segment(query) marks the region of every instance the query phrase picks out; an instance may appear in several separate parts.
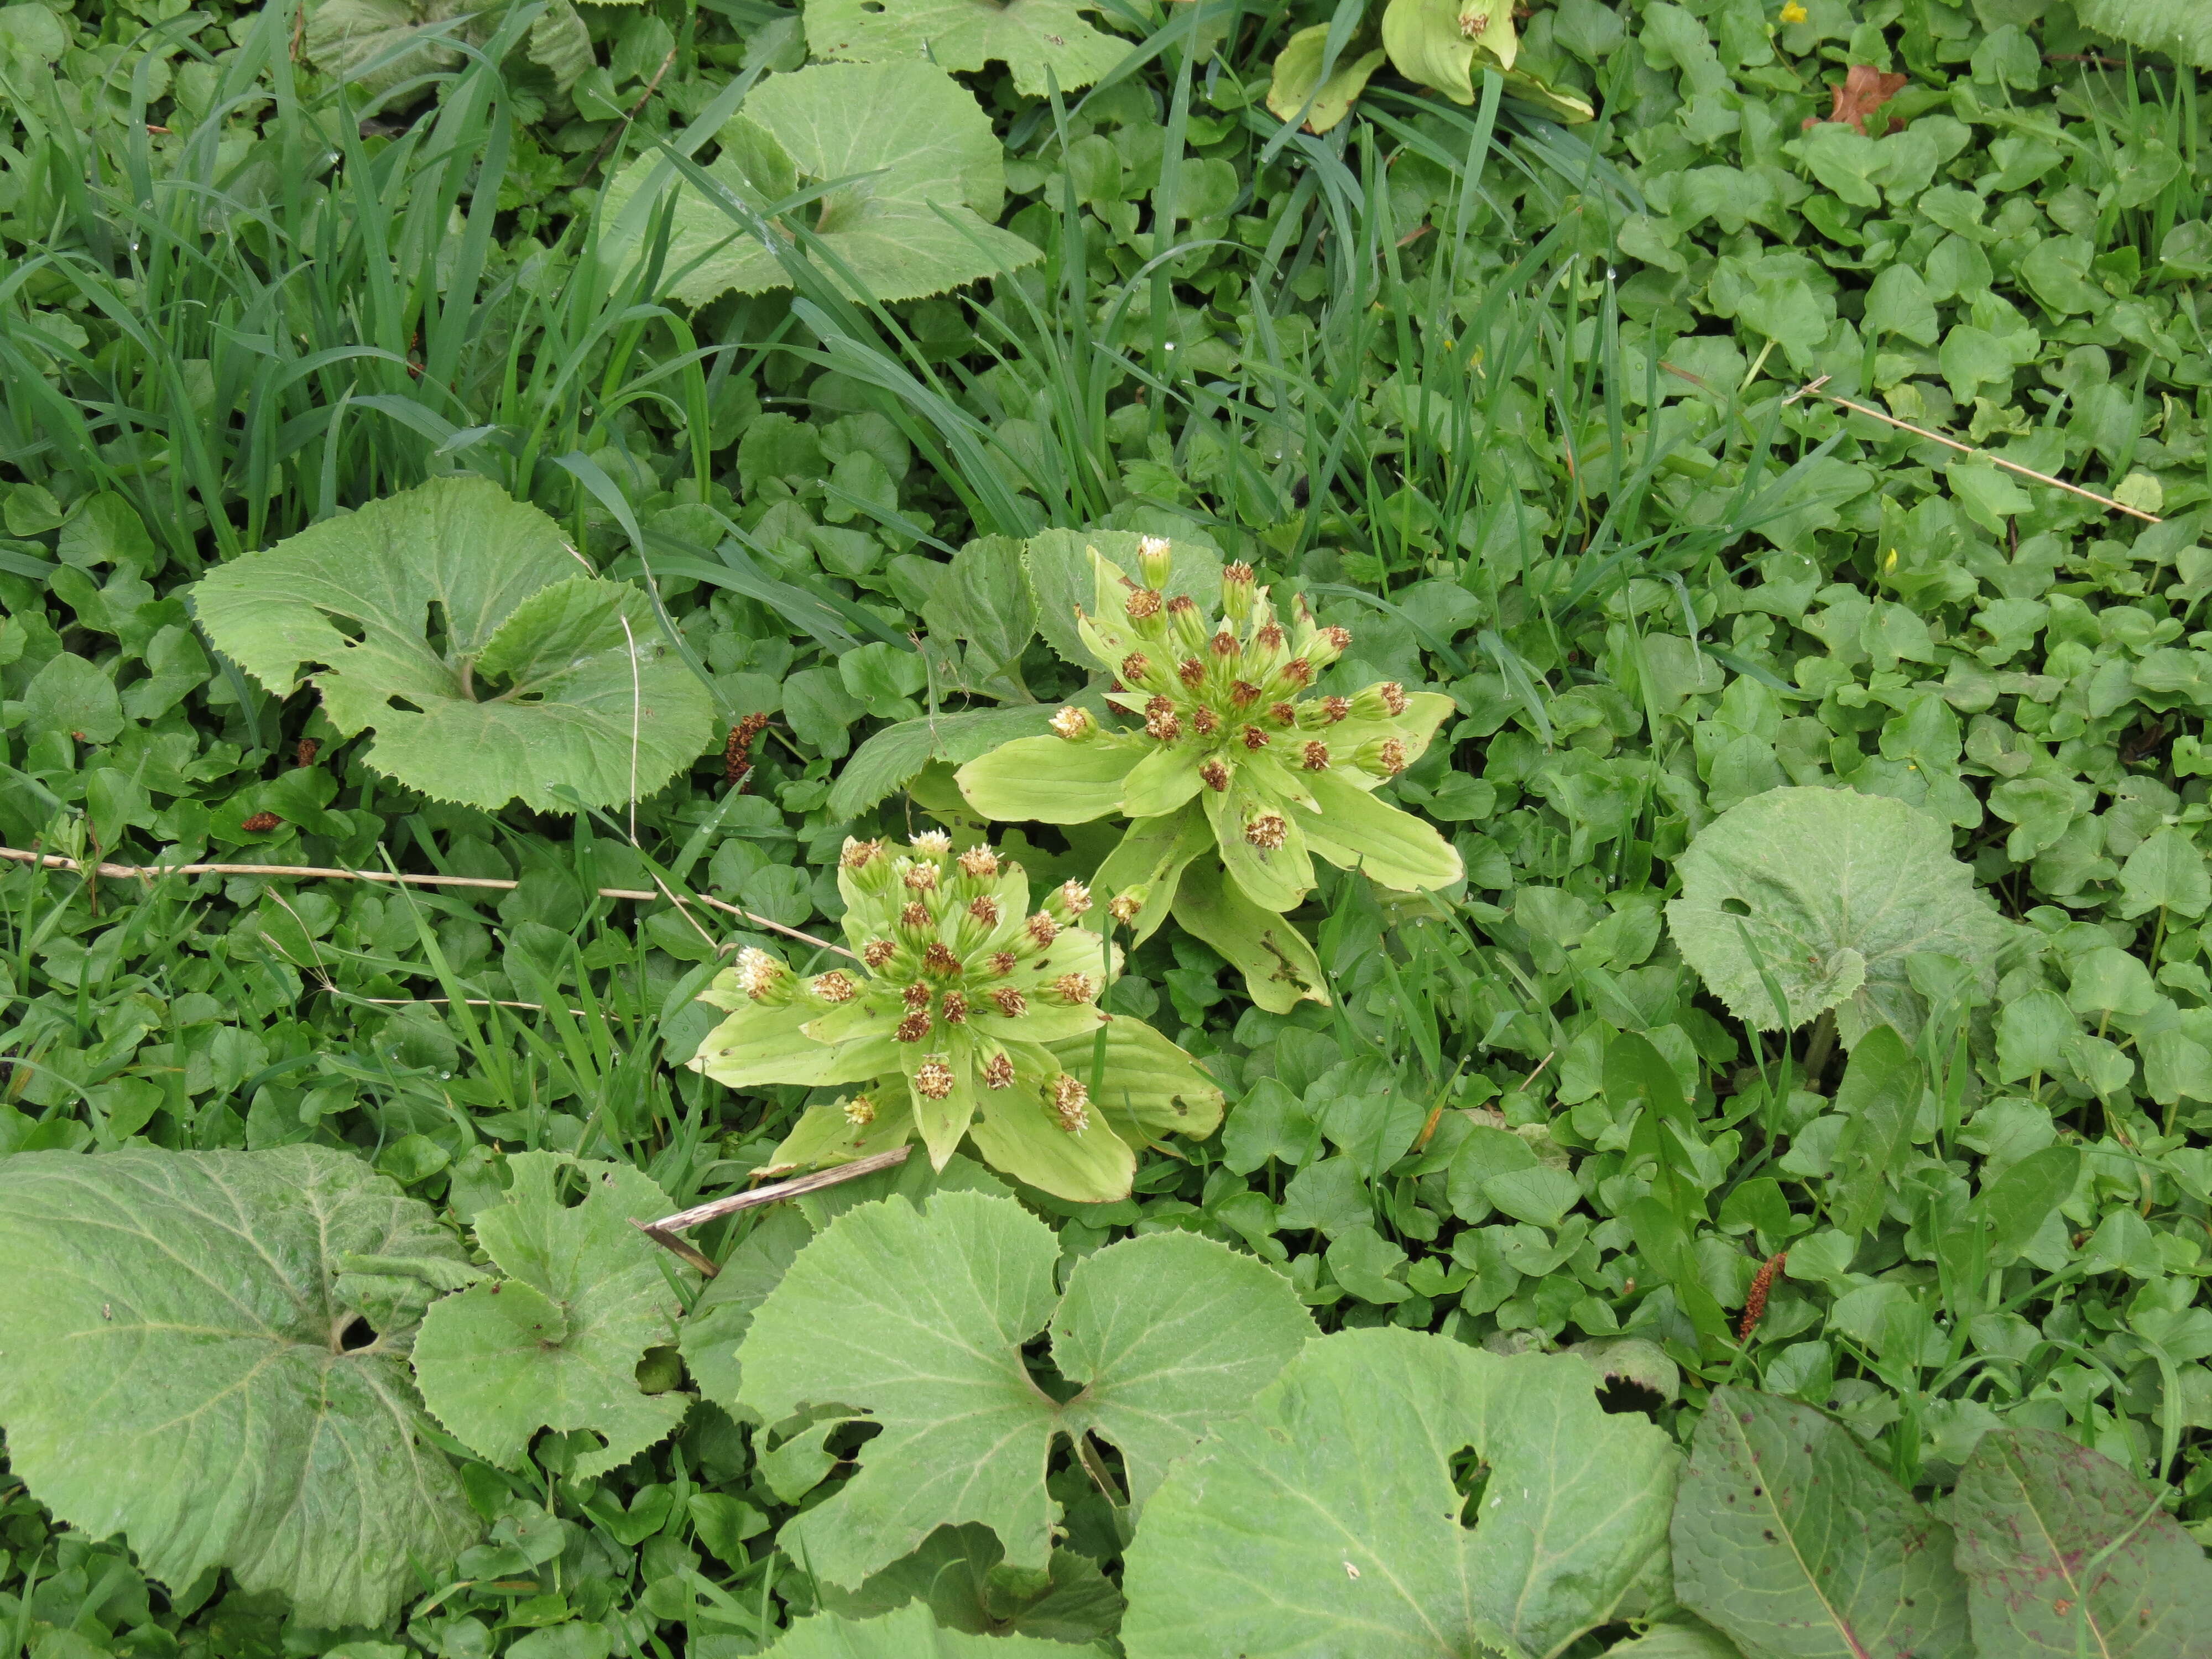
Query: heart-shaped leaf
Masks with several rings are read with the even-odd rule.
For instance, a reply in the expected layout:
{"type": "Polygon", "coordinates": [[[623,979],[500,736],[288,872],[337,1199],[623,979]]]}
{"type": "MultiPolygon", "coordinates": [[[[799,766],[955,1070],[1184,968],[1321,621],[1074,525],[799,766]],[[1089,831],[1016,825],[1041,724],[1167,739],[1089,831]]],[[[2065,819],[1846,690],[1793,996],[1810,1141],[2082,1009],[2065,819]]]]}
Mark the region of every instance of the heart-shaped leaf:
{"type": "Polygon", "coordinates": [[[646,594],[631,586],[589,576],[551,519],[480,477],[438,478],[221,566],[189,590],[197,616],[216,645],[280,697],[306,677],[323,692],[325,713],[343,735],[374,730],[367,762],[434,798],[496,810],[515,798],[538,810],[568,810],[567,790],[590,805],[615,805],[659,787],[708,745],[712,703],[704,688],[666,648],[646,594]]]}
{"type": "Polygon", "coordinates": [[[58,1517],[95,1539],[124,1533],[147,1573],[178,1591],[221,1565],[247,1591],[283,1593],[309,1626],[374,1625],[482,1531],[445,1456],[428,1444],[405,1356],[423,1301],[471,1274],[458,1241],[421,1205],[350,1153],[302,1146],[264,1152],[191,1153],[129,1149],[93,1157],[42,1151],[0,1159],[0,1418],[13,1470],[58,1517]]]}

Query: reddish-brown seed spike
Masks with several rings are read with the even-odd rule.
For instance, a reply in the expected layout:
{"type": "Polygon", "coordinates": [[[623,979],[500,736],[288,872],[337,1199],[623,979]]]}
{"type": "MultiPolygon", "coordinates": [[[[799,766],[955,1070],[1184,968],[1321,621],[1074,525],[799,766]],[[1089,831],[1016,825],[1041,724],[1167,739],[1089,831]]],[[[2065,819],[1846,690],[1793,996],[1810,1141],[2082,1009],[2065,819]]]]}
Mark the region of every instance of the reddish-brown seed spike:
{"type": "Polygon", "coordinates": [[[1182,683],[1188,688],[1195,689],[1202,683],[1205,676],[1205,666],[1201,659],[1194,657],[1182,659],[1177,665],[1177,675],[1182,683]]]}
{"type": "Polygon", "coordinates": [[[1777,1254],[1762,1264],[1755,1274],[1747,1291],[1744,1310],[1739,1328],[1739,1343],[1748,1343],[1765,1311],[1771,1285],[1785,1263],[1788,1252],[1784,1250],[1777,1254]]]}
{"type": "Polygon", "coordinates": [[[1206,785],[1217,792],[1224,792],[1229,788],[1231,780],[1229,769],[1218,759],[1209,759],[1200,766],[1200,775],[1206,785]]]}
{"type": "Polygon", "coordinates": [[[731,730],[726,739],[724,757],[726,783],[737,787],[742,792],[744,781],[752,766],[751,750],[753,744],[769,722],[769,716],[764,713],[754,713],[743,717],[731,730]]]}
{"type": "Polygon", "coordinates": [[[1267,734],[1257,726],[1247,726],[1243,730],[1242,735],[1243,744],[1248,750],[1256,750],[1267,745],[1268,740],[1267,734]]]}
{"type": "Polygon", "coordinates": [[[295,749],[295,766],[304,768],[313,765],[319,750],[319,741],[311,738],[301,738],[295,749]]]}
{"type": "Polygon", "coordinates": [[[895,1032],[896,1038],[899,1042],[909,1043],[921,1042],[929,1035],[932,1024],[929,1015],[925,1012],[909,1014],[902,1019],[895,1032]]]}
{"type": "Polygon", "coordinates": [[[1257,701],[1261,695],[1261,688],[1252,683],[1240,679],[1233,683],[1231,690],[1231,700],[1238,709],[1247,708],[1257,701]]]}
{"type": "Polygon", "coordinates": [[[1211,737],[1218,732],[1220,723],[1219,718],[1212,709],[1201,706],[1193,711],[1192,720],[1196,732],[1201,736],[1211,737]]]}
{"type": "Polygon", "coordinates": [[[243,820],[240,829],[249,833],[265,833],[277,828],[284,821],[272,811],[263,811],[253,814],[243,820]]]}
{"type": "Polygon", "coordinates": [[[865,945],[861,953],[863,962],[872,969],[880,969],[896,952],[896,947],[894,942],[885,939],[872,940],[865,945]]]}

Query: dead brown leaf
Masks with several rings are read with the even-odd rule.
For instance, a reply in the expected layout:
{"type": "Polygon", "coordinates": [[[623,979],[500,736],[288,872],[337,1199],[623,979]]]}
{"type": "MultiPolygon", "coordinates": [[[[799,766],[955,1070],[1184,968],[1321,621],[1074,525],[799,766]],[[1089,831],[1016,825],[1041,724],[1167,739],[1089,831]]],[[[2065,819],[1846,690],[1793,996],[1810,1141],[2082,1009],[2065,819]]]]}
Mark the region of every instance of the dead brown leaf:
{"type": "MultiPolygon", "coordinates": [[[[1848,124],[1863,135],[1868,133],[1866,120],[1905,86],[1910,77],[1901,73],[1884,73],[1867,65],[1850,65],[1846,80],[1841,86],[1831,87],[1833,106],[1828,117],[1808,118],[1802,125],[1808,130],[1823,121],[1848,124]]],[[[1905,123],[1892,115],[1886,131],[1892,132],[1901,131],[1905,123]]]]}

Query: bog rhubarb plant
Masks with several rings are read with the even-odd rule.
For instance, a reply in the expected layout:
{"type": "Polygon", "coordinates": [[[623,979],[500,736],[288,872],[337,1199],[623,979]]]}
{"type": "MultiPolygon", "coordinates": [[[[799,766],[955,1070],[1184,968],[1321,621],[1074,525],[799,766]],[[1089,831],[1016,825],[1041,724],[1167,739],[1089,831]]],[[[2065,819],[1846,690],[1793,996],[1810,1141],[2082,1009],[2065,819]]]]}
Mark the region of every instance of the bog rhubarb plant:
{"type": "Polygon", "coordinates": [[[1096,606],[1077,620],[1087,654],[1114,678],[1108,701],[1139,724],[1110,729],[1079,706],[1061,708],[1048,735],[1012,741],[961,768],[957,780],[969,805],[991,819],[1073,823],[1121,811],[1131,826],[1093,879],[1139,942],[1170,915],[1243,969],[1255,1001],[1281,1012],[1303,998],[1326,1000],[1312,947],[1281,918],[1314,889],[1314,856],[1402,891],[1442,888],[1462,876],[1461,856],[1434,829],[1373,793],[1419,757],[1452,705],[1450,698],[1380,681],[1350,696],[1318,694],[1316,682],[1352,645],[1349,629],[1318,624],[1300,596],[1285,626],[1249,564],[1231,564],[1223,570],[1221,616],[1210,620],[1191,598],[1165,593],[1174,556],[1167,540],[1149,537],[1139,546],[1140,582],[1092,550],[1096,606]]]}
{"type": "Polygon", "coordinates": [[[1119,967],[1119,949],[1077,923],[1093,906],[1089,889],[1073,880],[1055,888],[1031,911],[1024,871],[981,844],[954,855],[949,836],[937,830],[915,836],[903,854],[876,842],[847,841],[838,875],[853,963],[805,975],[767,951],[747,948],[702,999],[732,1013],[702,1044],[691,1065],[728,1086],[866,1085],[856,1094],[809,1109],[772,1158],[772,1168],[835,1164],[902,1145],[917,1133],[940,1170],[967,1136],[992,1165],[1064,1198],[1101,1202],[1128,1194],[1137,1146],[1172,1130],[1203,1136],[1219,1121],[1223,1095],[1188,1054],[1139,1020],[1105,1012],[1098,1000],[1119,967]]]}

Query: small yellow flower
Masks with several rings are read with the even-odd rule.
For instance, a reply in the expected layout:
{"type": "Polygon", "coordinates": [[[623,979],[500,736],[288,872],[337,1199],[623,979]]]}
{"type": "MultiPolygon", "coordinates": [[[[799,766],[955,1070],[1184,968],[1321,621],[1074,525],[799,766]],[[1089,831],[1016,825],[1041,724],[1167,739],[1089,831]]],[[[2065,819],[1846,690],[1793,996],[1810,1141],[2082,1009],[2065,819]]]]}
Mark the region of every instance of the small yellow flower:
{"type": "Polygon", "coordinates": [[[1796,0],[1788,0],[1779,12],[1779,21],[1784,24],[1794,24],[1806,22],[1809,17],[1805,7],[1796,0]]]}

